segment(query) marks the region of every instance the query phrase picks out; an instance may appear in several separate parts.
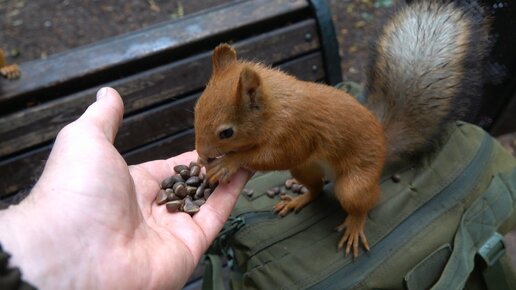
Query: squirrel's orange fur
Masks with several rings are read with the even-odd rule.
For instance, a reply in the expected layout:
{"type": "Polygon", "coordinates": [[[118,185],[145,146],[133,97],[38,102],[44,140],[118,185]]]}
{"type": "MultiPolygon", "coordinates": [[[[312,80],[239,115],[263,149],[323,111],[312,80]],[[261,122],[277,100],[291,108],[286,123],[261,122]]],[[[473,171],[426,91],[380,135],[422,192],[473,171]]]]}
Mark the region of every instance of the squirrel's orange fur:
{"type": "Polygon", "coordinates": [[[372,114],[352,97],[340,90],[325,85],[302,81],[276,70],[254,63],[239,61],[233,48],[224,44],[216,48],[213,57],[213,75],[195,108],[196,148],[201,160],[210,161],[207,174],[212,182],[220,179],[226,181],[241,167],[251,170],[290,170],[293,176],[308,188],[309,192],[291,200],[283,200],[275,208],[282,216],[293,210],[299,210],[320,194],[323,184],[323,171],[318,162],[323,161],[331,167],[335,176],[335,195],[348,214],[345,224],[345,233],[339,244],[340,248],[347,241],[347,253],[352,245],[356,256],[360,238],[367,249],[368,247],[363,228],[368,211],[375,205],[379,195],[379,180],[384,163],[385,149],[382,127],[372,114]],[[219,133],[230,127],[235,131],[230,138],[220,140],[219,133]]]}

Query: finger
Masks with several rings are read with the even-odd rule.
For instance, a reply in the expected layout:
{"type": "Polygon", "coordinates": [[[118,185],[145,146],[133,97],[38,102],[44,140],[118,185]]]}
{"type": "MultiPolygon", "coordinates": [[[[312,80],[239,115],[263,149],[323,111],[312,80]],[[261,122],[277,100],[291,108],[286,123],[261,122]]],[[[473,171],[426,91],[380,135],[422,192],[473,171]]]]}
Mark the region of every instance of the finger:
{"type": "Polygon", "coordinates": [[[113,143],[118,130],[122,121],[124,108],[122,99],[116,90],[108,87],[104,87],[97,92],[97,98],[96,102],[89,106],[78,121],[83,122],[87,122],[95,126],[101,130],[109,141],[113,143]]]}
{"type": "Polygon", "coordinates": [[[219,184],[216,190],[215,190],[201,209],[193,218],[194,220],[204,232],[207,239],[206,247],[211,243],[222,228],[225,222],[229,216],[236,202],[241,191],[250,177],[250,173],[240,169],[233,177],[229,183],[225,184],[219,184]]]}
{"type": "Polygon", "coordinates": [[[106,161],[98,161],[101,160],[109,160],[115,162],[118,169],[123,169],[126,165],[122,158],[111,144],[121,122],[123,114],[123,104],[121,98],[115,90],[108,88],[99,90],[97,98],[98,100],[89,106],[79,119],[67,125],[60,131],[53,146],[51,153],[46,163],[44,171],[41,178],[49,177],[52,181],[57,176],[73,176],[78,179],[85,174],[99,171],[99,165],[106,161]],[[54,173],[55,170],[60,173],[54,173]]]}

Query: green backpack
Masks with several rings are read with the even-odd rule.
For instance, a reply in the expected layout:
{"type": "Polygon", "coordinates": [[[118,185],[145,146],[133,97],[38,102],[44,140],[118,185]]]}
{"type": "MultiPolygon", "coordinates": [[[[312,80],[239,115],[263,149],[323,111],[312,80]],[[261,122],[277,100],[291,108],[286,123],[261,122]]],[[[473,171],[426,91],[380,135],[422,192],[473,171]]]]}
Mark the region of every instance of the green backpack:
{"type": "Polygon", "coordinates": [[[292,213],[281,219],[271,211],[280,198],[271,198],[264,192],[273,187],[282,185],[289,176],[288,172],[272,172],[256,175],[245,187],[254,190],[252,197],[242,194],[229,220],[207,255],[203,289],[223,289],[221,256],[231,269],[230,284],[232,289],[474,289],[516,289],[515,276],[510,268],[501,235],[516,226],[516,213],[513,209],[516,198],[516,160],[493,138],[476,126],[461,122],[450,125],[448,139],[440,151],[427,158],[417,167],[399,164],[386,168],[381,184],[382,194],[380,202],[369,214],[365,232],[371,246],[370,253],[363,252],[355,259],[336,249],[341,234],[333,229],[344,220],[345,213],[331,194],[331,184],[325,188],[325,194],[296,214],[292,213]],[[398,178],[391,178],[395,172],[398,178]]]}

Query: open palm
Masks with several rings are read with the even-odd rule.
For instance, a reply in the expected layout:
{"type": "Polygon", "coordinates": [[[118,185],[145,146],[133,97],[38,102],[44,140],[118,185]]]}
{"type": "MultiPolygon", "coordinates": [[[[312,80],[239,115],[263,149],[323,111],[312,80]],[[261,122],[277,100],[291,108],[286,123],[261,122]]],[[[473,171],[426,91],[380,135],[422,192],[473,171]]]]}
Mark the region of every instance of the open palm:
{"type": "Polygon", "coordinates": [[[248,173],[239,172],[229,184],[221,184],[193,218],[185,213],[168,213],[164,206],[158,206],[153,202],[162,179],[173,174],[174,164],[186,164],[198,158],[194,151],[166,160],[153,161],[129,167],[112,145],[123,114],[123,105],[117,93],[111,89],[107,89],[97,102],[90,106],[83,116],[63,129],[59,134],[42,176],[27,199],[20,205],[11,209],[10,227],[17,229],[15,246],[3,241],[6,248],[13,252],[13,261],[22,268],[25,279],[42,288],[55,289],[61,288],[72,289],[163,289],[180,288],[193,271],[202,254],[213,240],[223,225],[235,203],[239,193],[248,178],[248,173]],[[35,238],[42,248],[34,247],[35,238]]]}

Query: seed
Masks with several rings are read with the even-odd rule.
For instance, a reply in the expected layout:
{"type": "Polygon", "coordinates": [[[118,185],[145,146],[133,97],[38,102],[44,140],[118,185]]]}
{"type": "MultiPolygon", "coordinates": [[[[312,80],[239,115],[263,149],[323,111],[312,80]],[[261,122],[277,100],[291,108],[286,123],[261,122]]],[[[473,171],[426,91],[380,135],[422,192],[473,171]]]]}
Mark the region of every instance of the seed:
{"type": "Polygon", "coordinates": [[[300,191],[301,194],[305,194],[306,193],[310,191],[305,187],[303,186],[300,191]]]}
{"type": "Polygon", "coordinates": [[[181,176],[177,175],[172,176],[168,177],[161,182],[161,188],[165,189],[168,188],[172,188],[175,183],[178,182],[182,182],[184,181],[181,176]]]}
{"type": "Polygon", "coordinates": [[[201,170],[200,166],[196,165],[195,165],[190,168],[190,176],[197,176],[199,175],[201,170]]]}
{"type": "Polygon", "coordinates": [[[270,189],[266,191],[266,195],[271,198],[274,198],[275,194],[275,193],[273,189],[270,189]]]}
{"type": "Polygon", "coordinates": [[[302,187],[304,187],[300,184],[293,184],[291,190],[296,193],[299,193],[300,192],[302,187]]]}
{"type": "Polygon", "coordinates": [[[187,179],[185,183],[186,183],[186,185],[192,186],[196,186],[196,187],[201,185],[202,181],[199,177],[195,176],[191,176],[191,177],[187,179]]]}
{"type": "Polygon", "coordinates": [[[175,212],[179,211],[183,204],[183,201],[181,200],[177,200],[173,201],[170,201],[166,203],[166,207],[169,212],[175,212]]]}
{"type": "Polygon", "coordinates": [[[289,179],[285,181],[285,186],[287,189],[291,189],[292,185],[295,183],[295,179],[289,179]]]}
{"type": "Polygon", "coordinates": [[[252,197],[254,193],[254,190],[245,188],[243,190],[244,195],[246,195],[248,197],[252,197]]]}
{"type": "Polygon", "coordinates": [[[176,182],[172,188],[175,193],[176,188],[182,185],[185,186],[185,183],[183,182],[177,182],[177,184],[176,182]]]}
{"type": "Polygon", "coordinates": [[[200,207],[201,206],[205,204],[206,200],[203,198],[199,198],[201,199],[194,200],[193,202],[200,207]]]}
{"type": "MultiPolygon", "coordinates": [[[[182,164],[174,166],[174,170],[177,174],[165,178],[161,183],[162,188],[156,195],[156,202],[160,205],[165,204],[169,212],[183,211],[192,215],[199,211],[201,206],[204,204],[218,184],[218,182],[214,184],[209,184],[206,177],[205,173],[201,172],[203,167],[197,162],[190,162],[189,166],[182,164]]],[[[252,189],[250,194],[252,195],[252,189]]]]}
{"type": "Polygon", "coordinates": [[[195,161],[191,161],[189,165],[190,170],[191,169],[196,166],[199,167],[201,166],[196,162],[195,161]]]}
{"type": "Polygon", "coordinates": [[[391,177],[391,180],[396,183],[399,183],[401,181],[401,177],[400,175],[396,173],[395,175],[394,173],[391,177]]]}
{"type": "Polygon", "coordinates": [[[159,205],[161,205],[167,202],[168,198],[168,196],[165,190],[163,189],[161,189],[158,193],[156,197],[156,203],[159,205]]]}
{"type": "Polygon", "coordinates": [[[197,188],[198,187],[192,186],[188,186],[187,184],[186,188],[187,190],[187,194],[191,196],[194,196],[196,192],[197,188]]]}
{"type": "Polygon", "coordinates": [[[172,177],[168,177],[162,181],[161,184],[161,188],[164,189],[172,187],[175,182],[172,177]]]}
{"type": "Polygon", "coordinates": [[[172,201],[182,199],[176,195],[173,190],[174,189],[169,188],[165,190],[167,194],[168,198],[168,201],[172,201]]]}
{"type": "Polygon", "coordinates": [[[192,215],[198,212],[200,209],[199,205],[195,204],[190,197],[186,197],[184,200],[183,211],[192,215]]]}
{"type": "Polygon", "coordinates": [[[183,198],[188,194],[187,189],[185,184],[181,182],[182,183],[176,183],[173,188],[174,192],[178,197],[183,198]]]}
{"type": "Polygon", "coordinates": [[[207,185],[203,182],[196,190],[194,197],[195,199],[199,199],[203,197],[204,197],[204,193],[205,185],[207,185]]]}
{"type": "Polygon", "coordinates": [[[204,191],[203,196],[204,194],[204,199],[206,199],[207,200],[212,193],[212,190],[210,188],[206,188],[204,191]]]}
{"type": "Polygon", "coordinates": [[[271,189],[273,190],[275,195],[278,195],[281,191],[280,187],[275,187],[271,189]]]}
{"type": "Polygon", "coordinates": [[[177,173],[179,173],[184,170],[189,170],[189,167],[185,165],[179,164],[181,165],[178,165],[174,166],[174,171],[177,173]]]}
{"type": "Polygon", "coordinates": [[[190,173],[189,169],[183,169],[185,170],[181,170],[180,174],[183,179],[186,180],[190,177],[190,173]]]}

